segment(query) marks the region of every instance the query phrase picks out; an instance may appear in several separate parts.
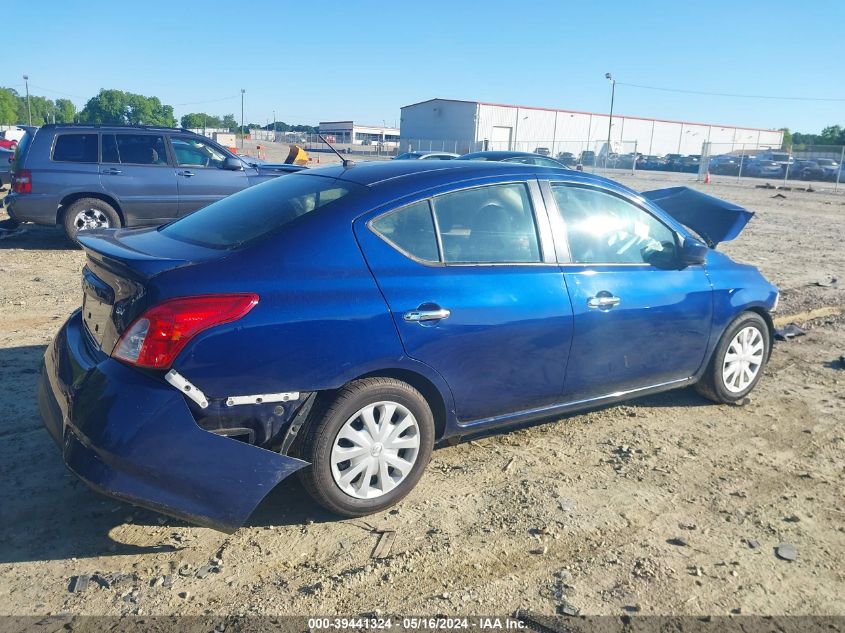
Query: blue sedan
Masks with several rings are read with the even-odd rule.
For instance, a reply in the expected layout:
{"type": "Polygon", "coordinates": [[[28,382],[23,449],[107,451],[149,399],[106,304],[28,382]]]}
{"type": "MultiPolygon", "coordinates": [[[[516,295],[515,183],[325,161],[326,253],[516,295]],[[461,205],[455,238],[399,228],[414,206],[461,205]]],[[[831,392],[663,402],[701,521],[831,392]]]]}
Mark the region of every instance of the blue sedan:
{"type": "Polygon", "coordinates": [[[226,532],[236,530],[276,483],[296,472],[317,502],[339,515],[358,516],[382,510],[404,498],[422,476],[435,444],[689,385],[717,403],[740,401],[759,382],[772,348],[772,319],[779,292],[753,267],[733,262],[714,247],[737,236],[753,214],[732,204],[682,187],[639,194],[607,179],[574,171],[511,163],[454,160],[373,162],[308,170],[250,188],[159,228],[99,230],[79,237],[88,258],[83,274],[83,302],[48,347],[38,395],[41,414],[69,469],[97,491],[226,532]]]}

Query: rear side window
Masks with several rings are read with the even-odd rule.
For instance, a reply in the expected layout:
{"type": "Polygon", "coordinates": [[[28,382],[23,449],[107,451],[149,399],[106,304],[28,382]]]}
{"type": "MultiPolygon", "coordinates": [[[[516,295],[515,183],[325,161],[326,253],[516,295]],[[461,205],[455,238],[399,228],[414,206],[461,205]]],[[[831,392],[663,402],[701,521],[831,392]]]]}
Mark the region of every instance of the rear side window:
{"type": "Polygon", "coordinates": [[[536,226],[527,188],[524,184],[500,184],[469,189],[441,195],[432,199],[432,206],[441,238],[444,263],[533,263],[541,261],[536,226]]]}
{"type": "Polygon", "coordinates": [[[396,248],[417,259],[432,262],[439,261],[437,242],[432,216],[428,201],[421,201],[382,216],[373,221],[371,226],[374,231],[396,248]]]}
{"type": "Polygon", "coordinates": [[[148,134],[125,134],[119,133],[112,135],[104,135],[103,143],[104,151],[104,163],[108,154],[109,162],[118,162],[122,164],[153,165],[167,165],[167,155],[163,136],[148,134]]]}
{"type": "Polygon", "coordinates": [[[336,203],[351,193],[366,190],[362,186],[336,179],[302,174],[291,174],[247,189],[216,202],[161,228],[162,233],[172,238],[215,248],[232,248],[254,241],[272,233],[303,215],[336,203]]]}
{"type": "Polygon", "coordinates": [[[96,163],[98,159],[98,134],[61,134],[56,137],[53,153],[52,160],[60,162],[96,163]]]}

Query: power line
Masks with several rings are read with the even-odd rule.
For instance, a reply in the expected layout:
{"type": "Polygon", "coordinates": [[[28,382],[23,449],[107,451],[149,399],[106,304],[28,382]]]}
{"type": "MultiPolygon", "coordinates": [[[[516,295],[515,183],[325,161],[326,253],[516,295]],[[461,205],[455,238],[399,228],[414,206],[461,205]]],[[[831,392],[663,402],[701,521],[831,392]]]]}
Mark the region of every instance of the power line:
{"type": "Polygon", "coordinates": [[[31,86],[40,90],[48,92],[65,96],[72,97],[78,99],[84,99],[84,97],[77,95],[67,93],[47,88],[33,84],[31,86]]]}
{"type": "Polygon", "coordinates": [[[216,103],[220,102],[225,101],[239,97],[239,93],[235,95],[232,95],[218,99],[213,100],[199,101],[181,103],[171,104],[174,106],[199,105],[202,104],[216,103]]]}
{"type": "Polygon", "coordinates": [[[804,101],[823,102],[845,102],[845,98],[798,97],[767,95],[755,95],[731,93],[712,92],[669,88],[651,86],[629,83],[617,82],[617,85],[637,88],[651,90],[676,93],[741,98],[772,100],[804,101]]]}

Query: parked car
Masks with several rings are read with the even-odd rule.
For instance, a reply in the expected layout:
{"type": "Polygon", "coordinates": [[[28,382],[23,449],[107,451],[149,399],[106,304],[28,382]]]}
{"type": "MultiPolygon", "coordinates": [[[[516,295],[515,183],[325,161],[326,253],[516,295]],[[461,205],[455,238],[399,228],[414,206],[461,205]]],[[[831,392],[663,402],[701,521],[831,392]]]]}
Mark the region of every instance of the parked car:
{"type": "Polygon", "coordinates": [[[420,151],[410,151],[396,156],[393,160],[451,160],[458,157],[459,154],[448,152],[420,151]]]}
{"type": "Polygon", "coordinates": [[[552,158],[532,153],[513,151],[481,151],[462,155],[455,160],[464,160],[487,161],[517,163],[557,168],[568,168],[562,163],[552,158]]]}
{"type": "Polygon", "coordinates": [[[575,171],[492,161],[455,160],[434,164],[423,161],[383,161],[312,169],[250,188],[159,228],[93,231],[78,238],[88,259],[82,274],[82,308],[71,315],[48,347],[38,395],[40,412],[69,469],[99,492],[227,532],[236,529],[278,482],[296,471],[315,500],[336,514],[358,516],[382,510],[401,500],[421,478],[435,444],[692,384],[711,401],[730,403],[743,399],[762,377],[772,344],[772,319],[779,292],[752,266],[737,263],[714,249],[719,242],[735,238],[752,214],[734,205],[683,187],[640,194],[609,180],[575,171]]]}
{"type": "Polygon", "coordinates": [[[749,161],[747,165],[743,170],[743,174],[753,177],[767,177],[771,178],[784,177],[783,166],[779,163],[772,160],[766,160],[759,157],[749,161]]]}
{"type": "Polygon", "coordinates": [[[710,173],[716,175],[739,175],[741,167],[746,163],[747,156],[739,155],[725,154],[727,155],[716,156],[710,159],[709,168],[710,173]]]}
{"type": "Polygon", "coordinates": [[[579,157],[578,163],[584,166],[596,166],[596,153],[593,151],[582,151],[579,157]]]}
{"type": "Polygon", "coordinates": [[[15,155],[14,151],[7,149],[0,148],[0,188],[4,188],[10,184],[11,172],[11,164],[15,155]]]}
{"type": "Polygon", "coordinates": [[[63,226],[69,237],[74,240],[79,232],[99,228],[152,225],[165,223],[260,182],[303,169],[299,166],[280,164],[258,164],[247,162],[208,138],[183,130],[171,128],[69,125],[45,125],[25,135],[20,142],[12,176],[12,191],[3,199],[7,212],[14,221],[63,226]]]}
{"type": "Polygon", "coordinates": [[[699,155],[689,155],[681,158],[679,162],[679,171],[687,173],[699,173],[701,156],[699,155]]]}
{"type": "Polygon", "coordinates": [[[664,160],[665,158],[666,169],[669,171],[682,171],[682,163],[683,155],[674,153],[670,153],[665,155],[664,160]]]}
{"type": "Polygon", "coordinates": [[[17,146],[20,140],[26,132],[26,129],[31,129],[27,126],[22,127],[17,127],[0,132],[0,149],[7,149],[14,150],[17,146]]]}
{"type": "Polygon", "coordinates": [[[574,154],[570,152],[562,152],[557,155],[557,160],[565,166],[569,167],[573,167],[577,164],[577,160],[574,154]]]}
{"type": "Polygon", "coordinates": [[[539,155],[541,156],[545,156],[547,157],[551,155],[549,148],[545,147],[537,147],[534,151],[534,153],[539,155]]]}
{"type": "Polygon", "coordinates": [[[666,161],[663,157],[655,155],[646,155],[641,166],[638,166],[638,168],[648,170],[662,170],[666,168],[666,161]]]}
{"type": "Polygon", "coordinates": [[[758,154],[757,159],[764,161],[772,161],[777,163],[782,167],[781,172],[783,173],[787,165],[791,166],[794,162],[794,158],[787,152],[770,151],[766,151],[758,154]]]}
{"type": "Polygon", "coordinates": [[[818,158],[814,159],[796,160],[790,168],[789,177],[804,180],[829,181],[835,181],[840,167],[839,161],[827,158],[818,158]]]}

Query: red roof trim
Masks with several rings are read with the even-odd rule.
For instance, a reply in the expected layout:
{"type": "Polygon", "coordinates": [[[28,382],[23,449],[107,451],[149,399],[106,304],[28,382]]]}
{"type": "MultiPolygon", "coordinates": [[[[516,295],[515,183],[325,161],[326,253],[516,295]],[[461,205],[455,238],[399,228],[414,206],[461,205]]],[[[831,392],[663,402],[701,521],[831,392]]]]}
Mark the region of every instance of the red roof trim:
{"type": "MultiPolygon", "coordinates": [[[[512,104],[505,104],[489,102],[438,98],[434,98],[400,107],[403,109],[435,101],[441,101],[474,104],[500,107],[521,108],[525,109],[599,116],[608,116],[608,113],[604,113],[574,110],[560,109],[512,104]]],[[[619,118],[682,124],[689,125],[737,129],[772,132],[779,132],[780,130],[772,128],[763,128],[735,125],[728,125],[712,123],[705,123],[635,116],[620,114],[615,114],[613,118],[619,118]]]]}

